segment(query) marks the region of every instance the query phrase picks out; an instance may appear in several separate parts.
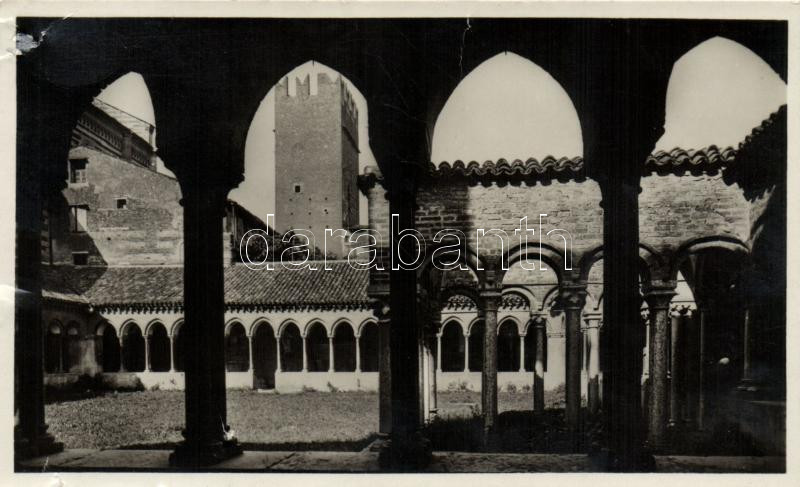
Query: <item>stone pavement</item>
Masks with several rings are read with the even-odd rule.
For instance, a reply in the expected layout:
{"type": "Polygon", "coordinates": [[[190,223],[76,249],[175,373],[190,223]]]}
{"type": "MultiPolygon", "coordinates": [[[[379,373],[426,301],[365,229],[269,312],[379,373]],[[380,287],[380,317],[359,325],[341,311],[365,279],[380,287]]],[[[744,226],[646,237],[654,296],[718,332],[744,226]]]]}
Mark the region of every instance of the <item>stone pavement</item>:
{"type": "MultiPolygon", "coordinates": [[[[528,454],[497,454],[450,452],[435,452],[430,466],[425,472],[438,473],[450,473],[598,472],[597,467],[590,462],[588,455],[528,454]]],[[[378,472],[378,453],[366,450],[361,452],[281,452],[247,451],[242,455],[219,464],[207,470],[216,471],[312,472],[378,472]]],[[[170,450],[100,450],[74,449],[47,457],[41,457],[21,462],[20,467],[26,471],[159,471],[170,470],[168,462],[170,450]]],[[[704,473],[743,472],[785,472],[785,457],[702,457],[656,456],[657,472],[700,472],[704,473]]]]}

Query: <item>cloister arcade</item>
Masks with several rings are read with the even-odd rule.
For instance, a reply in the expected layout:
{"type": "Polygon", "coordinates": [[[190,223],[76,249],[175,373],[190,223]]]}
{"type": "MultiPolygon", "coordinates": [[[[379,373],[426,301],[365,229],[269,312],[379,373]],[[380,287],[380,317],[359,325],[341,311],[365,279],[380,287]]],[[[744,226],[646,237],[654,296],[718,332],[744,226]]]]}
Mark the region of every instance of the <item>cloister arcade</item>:
{"type": "MultiPolygon", "coordinates": [[[[463,343],[468,370],[481,368],[482,414],[487,440],[496,432],[498,368],[520,368],[519,358],[533,357],[533,398],[541,397],[545,360],[555,353],[542,339],[554,307],[563,318],[567,421],[579,452],[582,432],[581,373],[586,360],[589,410],[602,413],[607,470],[648,469],[647,455],[662,446],[669,422],[689,417],[710,404],[682,398],[706,389],[679,387],[681,343],[702,343],[694,356],[736,355],[727,382],[743,385],[743,396],[714,398],[747,402],[764,395],[780,399],[785,390],[785,270],[775,256],[785,259],[785,107],[774,113],[736,148],[698,147],[653,152],[664,126],[666,96],[673,66],[690,49],[715,36],[725,36],[764,61],[776,79],[786,80],[786,24],[773,22],[684,21],[473,20],[467,36],[462,20],[230,21],[226,26],[189,20],[153,21],[145,25],[117,19],[113,30],[95,20],[67,19],[47,31],[48,43],[18,59],[17,286],[26,292],[16,302],[17,411],[16,450],[20,457],[45,454],[59,445],[46,431],[43,401],[43,340],[40,246],[41,193],[60,185],[71,130],[84,105],[122,72],[139,71],[150,86],[157,120],[159,154],[181,183],[184,226],[183,326],[179,332],[185,381],[186,428],[172,464],[193,467],[216,463],[241,451],[226,435],[225,368],[243,369],[245,343],[251,353],[276,349],[277,370],[352,368],[352,362],[336,361],[337,350],[363,349],[358,337],[377,337],[381,432],[389,436],[380,457],[388,470],[417,470],[431,459],[421,427],[435,405],[437,359],[455,367],[463,343]],[[443,303],[449,303],[447,273],[428,263],[420,269],[371,270],[368,289],[377,332],[332,323],[300,329],[296,321],[269,331],[252,320],[226,314],[220,228],[225,195],[242,180],[244,143],[249,122],[268,86],[305,59],[316,59],[343,73],[361,90],[370,105],[370,143],[378,164],[358,180],[368,198],[370,227],[388,237],[389,214],[397,214],[401,228],[416,229],[431,243],[436,229],[455,227],[472,236],[474,227],[516,229],[520,216],[548,213],[548,228],[572,229],[572,270],[558,239],[529,248],[489,245],[482,255],[473,241],[463,242],[459,259],[473,274],[465,290],[480,321],[461,322],[461,338],[443,303]],[[502,51],[514,51],[549,73],[571,100],[580,123],[582,153],[515,161],[430,163],[433,129],[447,97],[470,70],[502,51]],[[502,316],[507,273],[499,266],[504,256],[511,265],[540,259],[550,270],[551,295],[528,301],[528,320],[502,316]],[[691,289],[696,306],[694,325],[682,326],[680,310],[667,327],[680,272],[691,289]],[[642,408],[643,350],[646,333],[641,314],[643,299],[649,308],[647,407],[642,408]],[[93,52],[84,70],[65,69],[80,52],[93,52]],[[593,294],[590,276],[601,267],[602,292],[593,294]],[[456,344],[458,353],[434,350],[444,337],[456,344]],[[748,171],[757,164],[775,168],[754,179],[748,171]],[[188,30],[164,47],[153,40],[188,30]],[[265,34],[279,25],[282,39],[265,34]],[[670,218],[683,213],[685,226],[670,218]],[[697,339],[682,338],[683,328],[697,339]]],[[[152,350],[163,369],[169,333],[166,319],[153,326],[113,324],[121,340],[120,369],[152,367],[152,350]]],[[[392,247],[383,240],[381,257],[416,254],[409,238],[392,247]]],[[[21,32],[42,32],[47,20],[19,19],[21,32]]],[[[111,344],[114,335],[104,328],[98,341],[111,344]]],[[[362,368],[376,360],[354,353],[362,368]]],[[[113,367],[114,351],[102,360],[113,367]]]]}

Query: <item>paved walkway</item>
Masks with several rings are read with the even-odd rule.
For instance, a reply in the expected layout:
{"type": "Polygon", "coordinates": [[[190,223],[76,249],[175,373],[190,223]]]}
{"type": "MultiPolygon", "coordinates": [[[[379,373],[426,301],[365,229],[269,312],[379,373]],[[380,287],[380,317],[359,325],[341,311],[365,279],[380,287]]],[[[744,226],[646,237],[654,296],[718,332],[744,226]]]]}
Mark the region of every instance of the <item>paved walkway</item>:
{"type": "MultiPolygon", "coordinates": [[[[428,473],[484,473],[553,472],[598,472],[597,468],[586,455],[525,454],[494,454],[451,452],[435,452],[428,473]]],[[[377,453],[369,451],[355,452],[278,452],[246,451],[243,455],[218,464],[209,470],[220,471],[313,472],[379,472],[377,453]]],[[[170,469],[168,464],[169,450],[98,450],[74,449],[50,456],[32,459],[21,463],[26,470],[57,471],[123,471],[140,470],[161,471],[170,469]]],[[[657,472],[700,472],[704,473],[745,472],[785,472],[785,457],[708,457],[656,456],[657,472]]]]}

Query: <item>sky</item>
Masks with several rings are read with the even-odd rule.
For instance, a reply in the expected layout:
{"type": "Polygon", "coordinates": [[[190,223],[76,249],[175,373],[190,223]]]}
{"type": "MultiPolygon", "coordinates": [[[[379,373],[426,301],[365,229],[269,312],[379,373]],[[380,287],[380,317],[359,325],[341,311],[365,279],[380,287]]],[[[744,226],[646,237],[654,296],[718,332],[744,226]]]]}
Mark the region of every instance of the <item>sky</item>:
{"type": "MultiPolygon", "coordinates": [[[[435,125],[431,159],[435,162],[535,158],[541,159],[548,155],[573,157],[583,155],[580,123],[571,100],[555,79],[535,64],[513,53],[501,53],[484,62],[462,80],[444,106],[435,125]]],[[[676,62],[669,82],[666,100],[665,132],[654,148],[668,150],[677,147],[695,149],[711,145],[736,147],[755,127],[786,102],[786,85],[766,63],[751,51],[727,39],[713,38],[697,46],[676,62]]],[[[260,105],[249,129],[245,151],[245,180],[229,196],[263,219],[274,210],[274,89],[270,91],[260,105]]],[[[108,86],[97,98],[151,123],[155,123],[151,99],[143,78],[135,73],[129,73],[108,86]]],[[[363,95],[345,78],[359,113],[360,173],[367,165],[377,165],[368,143],[368,109],[363,95]]],[[[338,77],[334,70],[318,63],[307,62],[285,75],[302,78],[309,74],[324,72],[338,77]]],[[[366,199],[361,196],[360,223],[367,222],[366,199]]]]}

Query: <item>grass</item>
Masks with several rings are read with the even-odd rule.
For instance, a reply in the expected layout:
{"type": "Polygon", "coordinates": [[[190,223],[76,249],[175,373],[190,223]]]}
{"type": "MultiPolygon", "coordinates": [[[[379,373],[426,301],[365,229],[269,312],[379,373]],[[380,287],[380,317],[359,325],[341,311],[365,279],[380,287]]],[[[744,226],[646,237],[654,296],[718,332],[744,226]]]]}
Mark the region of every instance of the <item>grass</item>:
{"type": "MultiPolygon", "coordinates": [[[[247,390],[229,390],[227,394],[228,420],[240,442],[250,449],[293,449],[358,450],[371,441],[378,429],[378,394],[368,392],[305,392],[293,394],[268,394],[247,390]]],[[[52,433],[69,448],[169,447],[182,440],[181,431],[184,425],[184,396],[182,391],[138,391],[115,393],[88,393],[84,396],[72,395],[52,399],[46,407],[46,416],[52,433]]],[[[480,408],[480,393],[467,391],[438,393],[438,403],[441,415],[467,417],[480,408]]],[[[498,394],[500,411],[532,409],[531,393],[502,393],[498,394]]]]}
{"type": "MultiPolygon", "coordinates": [[[[365,392],[305,392],[293,394],[270,394],[247,390],[229,390],[227,394],[228,420],[240,442],[249,450],[303,450],[358,451],[367,446],[375,437],[378,427],[378,394],[365,392]]],[[[52,433],[69,448],[171,448],[182,439],[181,431],[184,425],[184,395],[182,391],[156,391],[106,392],[87,390],[79,394],[50,395],[45,414],[52,433]]],[[[545,394],[545,411],[532,413],[532,395],[528,392],[500,392],[498,425],[500,436],[497,451],[513,452],[562,453],[571,451],[562,411],[555,408],[563,402],[563,388],[545,394]]],[[[481,447],[480,393],[469,391],[450,391],[438,393],[439,416],[426,428],[434,450],[478,451],[481,447]]],[[[680,439],[670,453],[691,454],[759,454],[747,437],[733,429],[721,427],[703,434],[680,439]]],[[[601,434],[596,419],[587,418],[587,441],[583,448],[594,450],[601,434]]]]}

